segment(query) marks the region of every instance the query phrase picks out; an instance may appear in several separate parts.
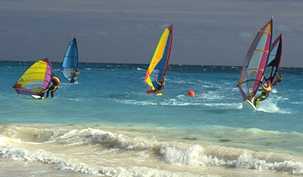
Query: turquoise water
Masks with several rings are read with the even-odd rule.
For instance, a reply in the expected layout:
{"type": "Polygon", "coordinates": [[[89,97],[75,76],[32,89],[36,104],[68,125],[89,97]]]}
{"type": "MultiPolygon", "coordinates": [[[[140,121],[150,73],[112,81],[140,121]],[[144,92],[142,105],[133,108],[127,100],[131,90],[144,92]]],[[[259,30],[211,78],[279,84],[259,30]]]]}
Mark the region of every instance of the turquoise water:
{"type": "Polygon", "coordinates": [[[58,91],[55,98],[42,101],[33,100],[27,96],[17,95],[11,87],[30,63],[0,63],[0,69],[1,109],[0,122],[17,122],[21,123],[28,122],[60,123],[93,122],[134,123],[148,123],[166,127],[199,128],[209,125],[248,128],[256,128],[291,132],[295,131],[302,132],[303,120],[300,115],[303,102],[303,87],[302,70],[283,70],[284,81],[275,88],[275,92],[269,97],[269,102],[262,111],[253,112],[242,108],[240,95],[235,85],[239,77],[239,68],[174,66],[168,74],[164,97],[158,97],[145,94],[146,88],[143,82],[146,65],[128,65],[82,64],[81,69],[81,77],[78,84],[73,85],[64,80],[59,67],[55,65],[55,73],[61,77],[63,82],[62,86],[58,91]],[[197,97],[190,98],[185,96],[189,88],[196,89],[197,97]]]}
{"type": "Polygon", "coordinates": [[[59,176],[66,175],[66,169],[71,169],[72,177],[76,174],[103,175],[104,171],[117,176],[117,167],[124,169],[122,176],[137,176],[131,174],[136,174],[160,176],[190,176],[200,175],[230,176],[241,177],[252,169],[258,170],[254,176],[275,176],[284,175],[303,174],[303,121],[302,117],[303,89],[302,69],[282,69],[284,81],[278,85],[270,96],[257,111],[252,111],[242,106],[242,101],[236,83],[239,77],[240,67],[171,66],[163,96],[146,95],[146,87],[143,82],[146,65],[92,64],[81,64],[81,73],[79,82],[75,84],[68,83],[63,77],[58,64],[54,64],[54,71],[56,75],[60,76],[63,82],[55,97],[44,100],[34,100],[29,96],[17,95],[11,87],[30,63],[8,62],[0,62],[0,69],[0,139],[0,159],[12,159],[11,163],[6,164],[0,160],[0,165],[6,165],[8,170],[4,174],[11,176],[17,176],[21,174],[11,172],[18,160],[35,162],[19,170],[24,174],[26,170],[31,175],[30,169],[35,168],[39,176],[45,173],[55,174],[59,176]],[[196,90],[197,97],[187,97],[186,93],[189,88],[196,90]],[[40,164],[52,164],[52,166],[45,166],[40,164]],[[259,171],[261,169],[269,170],[269,172],[259,171]],[[191,174],[185,175],[179,171],[191,174]],[[204,166],[210,167],[205,170],[204,166]],[[86,164],[87,168],[81,165],[86,164]]]}

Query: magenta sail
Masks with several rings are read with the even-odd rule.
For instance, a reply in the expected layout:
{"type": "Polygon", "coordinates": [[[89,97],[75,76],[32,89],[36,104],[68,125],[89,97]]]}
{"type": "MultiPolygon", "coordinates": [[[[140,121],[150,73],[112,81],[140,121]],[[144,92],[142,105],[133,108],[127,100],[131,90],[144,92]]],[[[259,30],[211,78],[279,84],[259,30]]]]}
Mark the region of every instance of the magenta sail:
{"type": "Polygon", "coordinates": [[[255,96],[262,81],[264,76],[265,70],[269,56],[270,48],[271,48],[272,34],[272,20],[271,20],[265,24],[260,30],[257,34],[248,51],[247,54],[245,62],[242,67],[241,74],[238,86],[240,90],[240,92],[244,100],[248,99],[246,98],[255,96]]]}

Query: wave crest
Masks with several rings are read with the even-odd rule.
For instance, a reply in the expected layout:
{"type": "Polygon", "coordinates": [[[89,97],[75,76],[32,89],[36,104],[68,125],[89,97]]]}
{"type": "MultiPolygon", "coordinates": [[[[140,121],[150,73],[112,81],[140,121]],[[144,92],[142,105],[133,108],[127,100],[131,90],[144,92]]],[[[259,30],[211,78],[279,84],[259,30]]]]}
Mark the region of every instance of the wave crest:
{"type": "MultiPolygon", "coordinates": [[[[108,149],[115,149],[122,150],[126,153],[132,153],[130,151],[135,151],[149,153],[148,160],[156,161],[159,160],[170,165],[204,167],[221,167],[262,170],[268,170],[284,172],[297,175],[303,175],[303,164],[299,159],[286,154],[260,152],[244,149],[210,145],[206,146],[202,146],[198,144],[182,143],[177,143],[164,141],[160,142],[153,138],[135,137],[131,137],[123,134],[91,128],[83,129],[54,129],[52,134],[50,129],[45,129],[44,128],[39,131],[35,130],[35,132],[42,132],[45,130],[47,136],[42,134],[43,137],[50,137],[47,141],[38,143],[51,143],[60,146],[60,144],[67,145],[88,145],[95,144],[100,145],[108,149]]],[[[4,137],[5,136],[0,137],[0,158],[29,161],[38,161],[47,164],[64,164],[60,169],[72,169],[77,172],[93,174],[95,173],[94,169],[89,168],[85,166],[75,166],[61,158],[56,158],[51,154],[44,151],[39,151],[32,153],[26,150],[11,148],[11,146],[22,144],[32,143],[34,142],[23,142],[19,139],[15,139],[12,132],[12,138],[4,137]]],[[[250,131],[258,133],[258,130],[251,129],[250,131]]],[[[100,174],[97,169],[96,174],[100,174]]],[[[30,137],[32,135],[26,135],[30,137]]],[[[100,150],[105,150],[101,148],[100,150]]]]}
{"type": "Polygon", "coordinates": [[[29,161],[38,162],[45,164],[51,164],[56,166],[60,170],[70,171],[85,174],[98,176],[119,177],[129,177],[133,176],[133,177],[137,176],[144,177],[183,177],[181,176],[193,177],[198,176],[189,173],[181,172],[172,172],[163,170],[159,170],[146,167],[131,167],[127,168],[121,167],[104,167],[92,168],[85,164],[81,163],[75,163],[56,156],[53,154],[43,151],[31,152],[25,149],[16,148],[0,147],[0,158],[10,159],[15,160],[29,161]]]}
{"type": "Polygon", "coordinates": [[[270,170],[282,172],[287,172],[294,175],[303,175],[303,163],[289,160],[279,161],[272,161],[263,159],[259,159],[255,157],[252,153],[245,151],[241,154],[235,159],[228,159],[231,157],[219,157],[205,154],[204,148],[198,145],[194,145],[187,148],[180,148],[172,146],[167,146],[161,147],[160,152],[162,159],[166,162],[179,165],[204,166],[226,167],[231,168],[239,168],[259,170],[270,170]]]}
{"type": "Polygon", "coordinates": [[[204,165],[204,163],[202,163],[201,159],[204,159],[204,150],[201,146],[197,145],[194,145],[187,148],[179,148],[175,146],[161,146],[160,151],[161,158],[166,162],[176,164],[182,165],[181,164],[198,166],[200,165],[204,165]]]}
{"type": "Polygon", "coordinates": [[[82,129],[78,130],[76,129],[69,131],[66,133],[58,137],[53,137],[52,141],[57,143],[80,144],[100,144],[105,146],[109,148],[117,148],[127,150],[145,150],[152,146],[152,144],[156,143],[156,141],[147,141],[143,139],[137,138],[133,139],[128,137],[121,134],[115,134],[110,132],[97,129],[93,129],[89,128],[87,129],[82,129]]]}

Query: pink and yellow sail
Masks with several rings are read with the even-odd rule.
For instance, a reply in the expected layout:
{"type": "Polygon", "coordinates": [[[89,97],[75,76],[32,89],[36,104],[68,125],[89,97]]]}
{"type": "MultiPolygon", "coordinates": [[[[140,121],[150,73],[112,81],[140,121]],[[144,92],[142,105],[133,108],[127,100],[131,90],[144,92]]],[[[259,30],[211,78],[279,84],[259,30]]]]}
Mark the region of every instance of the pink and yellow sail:
{"type": "Polygon", "coordinates": [[[171,24],[170,26],[166,27],[163,32],[158,43],[156,48],[145,75],[145,82],[152,90],[156,90],[154,82],[164,82],[166,74],[167,74],[171,51],[172,50],[173,34],[173,27],[171,24]]]}
{"type": "Polygon", "coordinates": [[[13,87],[16,91],[18,94],[39,95],[44,92],[45,92],[49,85],[51,80],[52,70],[52,68],[48,60],[49,59],[44,58],[43,59],[39,59],[28,68],[21,76],[13,87]]]}

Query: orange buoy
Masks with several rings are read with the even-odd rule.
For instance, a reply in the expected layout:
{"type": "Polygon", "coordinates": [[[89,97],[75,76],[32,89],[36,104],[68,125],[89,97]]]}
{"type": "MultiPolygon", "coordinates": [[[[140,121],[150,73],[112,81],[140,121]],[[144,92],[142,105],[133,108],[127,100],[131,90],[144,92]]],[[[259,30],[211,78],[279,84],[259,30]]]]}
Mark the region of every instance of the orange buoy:
{"type": "Polygon", "coordinates": [[[193,97],[197,95],[196,94],[194,90],[193,89],[189,89],[187,93],[187,96],[193,97]]]}

